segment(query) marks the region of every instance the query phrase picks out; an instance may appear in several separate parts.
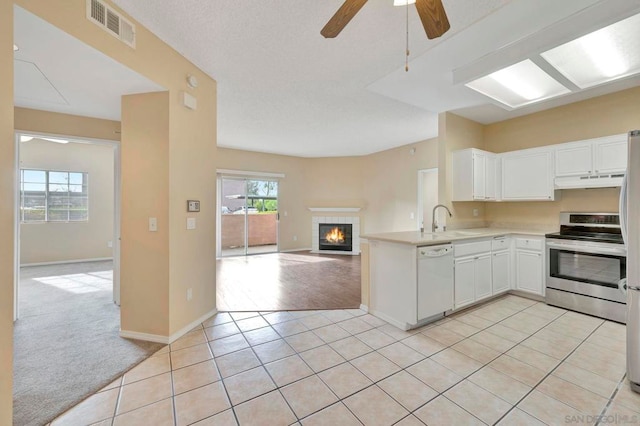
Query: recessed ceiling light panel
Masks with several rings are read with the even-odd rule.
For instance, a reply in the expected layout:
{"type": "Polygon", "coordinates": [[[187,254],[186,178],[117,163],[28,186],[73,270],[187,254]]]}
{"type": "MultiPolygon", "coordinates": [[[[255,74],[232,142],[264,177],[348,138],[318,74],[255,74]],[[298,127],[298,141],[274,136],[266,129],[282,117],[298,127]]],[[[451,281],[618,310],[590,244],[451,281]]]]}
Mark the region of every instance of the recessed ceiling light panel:
{"type": "Polygon", "coordinates": [[[394,0],[393,5],[396,6],[406,6],[410,4],[413,4],[417,1],[415,0],[394,0]]]}
{"type": "Polygon", "coordinates": [[[640,14],[631,17],[542,53],[542,57],[560,72],[580,88],[587,88],[640,72],[640,14]]]}
{"type": "Polygon", "coordinates": [[[488,75],[467,83],[466,86],[498,101],[512,108],[518,108],[553,97],[568,93],[568,89],[550,76],[529,59],[505,68],[488,75]]]}

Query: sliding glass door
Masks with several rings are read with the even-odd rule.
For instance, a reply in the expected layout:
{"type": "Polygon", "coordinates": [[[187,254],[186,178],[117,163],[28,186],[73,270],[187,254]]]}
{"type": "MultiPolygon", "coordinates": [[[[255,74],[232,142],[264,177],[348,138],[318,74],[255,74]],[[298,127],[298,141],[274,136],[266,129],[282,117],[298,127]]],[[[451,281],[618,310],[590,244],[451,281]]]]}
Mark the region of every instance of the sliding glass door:
{"type": "Polygon", "coordinates": [[[278,182],[273,180],[222,177],[220,187],[220,221],[219,244],[221,256],[232,256],[276,252],[278,248],[278,182]]]}

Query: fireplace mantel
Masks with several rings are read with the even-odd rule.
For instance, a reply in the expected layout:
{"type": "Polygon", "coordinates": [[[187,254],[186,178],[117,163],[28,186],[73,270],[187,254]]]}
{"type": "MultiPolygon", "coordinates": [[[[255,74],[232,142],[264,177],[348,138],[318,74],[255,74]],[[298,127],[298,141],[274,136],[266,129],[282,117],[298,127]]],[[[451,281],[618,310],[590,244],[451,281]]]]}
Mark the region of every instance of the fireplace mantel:
{"type": "Polygon", "coordinates": [[[343,212],[358,212],[362,209],[359,207],[308,207],[308,211],[309,210],[313,212],[338,212],[336,213],[343,212]]]}

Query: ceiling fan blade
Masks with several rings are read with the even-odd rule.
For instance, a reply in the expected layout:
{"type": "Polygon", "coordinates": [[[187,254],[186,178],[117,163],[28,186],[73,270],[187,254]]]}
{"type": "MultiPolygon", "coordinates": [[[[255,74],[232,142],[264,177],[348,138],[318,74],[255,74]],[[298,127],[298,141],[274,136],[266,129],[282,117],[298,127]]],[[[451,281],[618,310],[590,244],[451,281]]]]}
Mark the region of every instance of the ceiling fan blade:
{"type": "Polygon", "coordinates": [[[429,39],[439,38],[451,28],[441,0],[416,0],[415,5],[425,30],[429,39]]]}
{"type": "Polygon", "coordinates": [[[328,22],[321,31],[321,34],[326,38],[333,38],[337,36],[357,13],[364,5],[368,0],[346,0],[334,15],[328,22]]]}

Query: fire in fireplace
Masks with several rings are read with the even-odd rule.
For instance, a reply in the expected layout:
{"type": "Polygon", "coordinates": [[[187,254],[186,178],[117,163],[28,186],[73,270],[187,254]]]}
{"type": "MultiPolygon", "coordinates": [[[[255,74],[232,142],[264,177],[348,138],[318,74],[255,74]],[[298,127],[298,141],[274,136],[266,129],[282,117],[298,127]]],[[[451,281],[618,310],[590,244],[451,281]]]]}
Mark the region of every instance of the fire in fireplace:
{"type": "Polygon", "coordinates": [[[319,223],[319,250],[342,251],[352,251],[352,224],[341,224],[319,223]]]}

